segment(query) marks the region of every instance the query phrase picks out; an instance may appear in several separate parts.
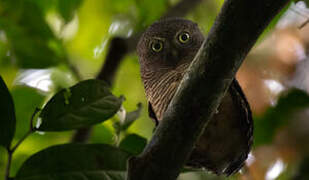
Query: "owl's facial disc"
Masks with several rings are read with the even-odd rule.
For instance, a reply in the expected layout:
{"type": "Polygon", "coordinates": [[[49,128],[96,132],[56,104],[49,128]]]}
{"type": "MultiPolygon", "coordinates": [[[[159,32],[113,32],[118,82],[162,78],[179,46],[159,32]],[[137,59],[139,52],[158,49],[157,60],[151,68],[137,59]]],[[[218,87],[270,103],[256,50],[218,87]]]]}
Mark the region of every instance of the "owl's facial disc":
{"type": "Polygon", "coordinates": [[[165,73],[168,69],[173,70],[177,69],[180,65],[191,63],[194,57],[201,45],[204,39],[203,35],[197,25],[197,24],[187,20],[176,18],[159,21],[151,25],[143,34],[138,44],[137,49],[138,56],[142,71],[151,71],[155,72],[159,75],[161,73],[165,73]]]}

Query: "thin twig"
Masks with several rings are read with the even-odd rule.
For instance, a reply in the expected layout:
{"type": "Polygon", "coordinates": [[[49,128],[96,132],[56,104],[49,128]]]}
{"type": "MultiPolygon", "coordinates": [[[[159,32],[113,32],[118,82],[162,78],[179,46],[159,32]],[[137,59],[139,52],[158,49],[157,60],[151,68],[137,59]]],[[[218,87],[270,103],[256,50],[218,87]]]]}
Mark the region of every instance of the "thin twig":
{"type": "Polygon", "coordinates": [[[309,17],[305,22],[301,24],[298,28],[301,29],[306,26],[309,22],[309,17]]]}
{"type": "Polygon", "coordinates": [[[13,153],[9,150],[11,149],[7,148],[8,156],[8,160],[5,173],[5,180],[9,180],[10,169],[12,160],[12,155],[13,153]]]}
{"type": "Polygon", "coordinates": [[[302,8],[298,8],[294,6],[292,8],[291,6],[291,11],[292,11],[300,16],[305,17],[303,18],[307,18],[307,20],[301,24],[298,28],[299,29],[301,29],[309,23],[309,15],[299,10],[302,8]]]}

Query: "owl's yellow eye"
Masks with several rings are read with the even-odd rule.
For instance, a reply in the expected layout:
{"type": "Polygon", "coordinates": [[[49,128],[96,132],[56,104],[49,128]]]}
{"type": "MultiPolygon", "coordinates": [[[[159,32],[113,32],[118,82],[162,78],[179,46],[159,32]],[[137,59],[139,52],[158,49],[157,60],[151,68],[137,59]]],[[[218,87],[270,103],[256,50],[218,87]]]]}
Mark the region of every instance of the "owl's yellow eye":
{"type": "Polygon", "coordinates": [[[163,42],[160,41],[156,41],[152,43],[151,46],[152,50],[155,52],[160,52],[163,48],[163,42]]]}
{"type": "Polygon", "coordinates": [[[190,37],[189,33],[185,32],[181,33],[178,35],[178,38],[179,42],[184,44],[185,43],[189,42],[190,38],[190,37]]]}

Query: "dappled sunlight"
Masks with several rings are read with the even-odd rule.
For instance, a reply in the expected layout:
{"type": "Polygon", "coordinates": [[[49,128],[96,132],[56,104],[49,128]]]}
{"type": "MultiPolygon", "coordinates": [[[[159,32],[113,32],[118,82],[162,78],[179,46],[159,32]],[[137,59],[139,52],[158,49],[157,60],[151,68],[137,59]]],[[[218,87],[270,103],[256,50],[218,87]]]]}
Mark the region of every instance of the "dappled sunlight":
{"type": "Polygon", "coordinates": [[[265,177],[265,180],[273,180],[275,179],[285,170],[286,166],[282,160],[280,159],[278,159],[268,170],[265,177]]]}
{"type": "Polygon", "coordinates": [[[270,89],[271,93],[275,94],[276,95],[277,95],[284,90],[284,86],[279,82],[275,80],[270,79],[266,79],[265,81],[264,79],[264,82],[269,89],[270,89]]]}
{"type": "Polygon", "coordinates": [[[15,83],[21,85],[26,85],[35,88],[39,89],[39,90],[47,92],[51,90],[52,82],[51,78],[51,74],[52,70],[48,69],[43,69],[39,70],[35,69],[26,70],[22,71],[18,77],[16,79],[15,83]]]}
{"type": "Polygon", "coordinates": [[[251,166],[254,162],[256,160],[253,154],[252,153],[251,151],[248,155],[248,157],[246,161],[246,166],[251,166]]]}
{"type": "Polygon", "coordinates": [[[282,29],[287,28],[291,26],[298,26],[298,27],[304,23],[309,17],[309,9],[307,4],[303,1],[299,1],[296,3],[292,2],[291,6],[289,8],[278,22],[276,26],[277,28],[282,29]]]}
{"type": "Polygon", "coordinates": [[[43,92],[49,93],[54,91],[58,88],[65,88],[71,85],[75,82],[75,80],[70,73],[61,69],[53,68],[49,68],[51,69],[33,69],[21,70],[19,74],[17,76],[14,82],[15,85],[23,85],[35,88],[43,92]]]}
{"type": "Polygon", "coordinates": [[[7,38],[4,31],[0,30],[0,41],[2,41],[6,42],[7,40],[7,38]]]}
{"type": "Polygon", "coordinates": [[[278,96],[285,88],[281,83],[275,80],[271,79],[267,79],[263,81],[269,90],[271,95],[270,102],[273,107],[274,105],[275,107],[276,103],[278,96]]]}
{"type": "Polygon", "coordinates": [[[93,50],[94,58],[100,60],[101,60],[100,58],[102,57],[102,53],[106,50],[106,46],[108,42],[108,38],[104,38],[102,41],[102,43],[94,48],[93,50]]]}
{"type": "Polygon", "coordinates": [[[133,31],[132,22],[131,23],[129,19],[120,18],[119,16],[119,18],[113,21],[109,28],[108,32],[112,35],[116,35],[126,37],[130,37],[132,35],[133,31]]]}
{"type": "Polygon", "coordinates": [[[73,18],[69,23],[65,23],[63,19],[57,14],[52,12],[49,12],[46,17],[47,21],[50,25],[55,34],[61,39],[66,41],[72,39],[76,34],[78,30],[79,24],[78,16],[76,13],[73,18]]]}

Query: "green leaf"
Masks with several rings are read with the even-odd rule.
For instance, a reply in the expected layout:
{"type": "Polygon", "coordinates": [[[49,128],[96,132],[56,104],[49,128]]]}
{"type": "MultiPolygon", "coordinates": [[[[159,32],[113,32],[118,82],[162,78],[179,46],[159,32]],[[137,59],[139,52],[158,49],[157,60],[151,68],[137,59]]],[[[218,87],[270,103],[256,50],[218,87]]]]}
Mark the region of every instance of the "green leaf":
{"type": "Polygon", "coordinates": [[[109,145],[101,144],[67,144],[63,145],[59,145],[48,148],[37,153],[30,157],[21,167],[17,173],[16,180],[76,180],[80,179],[85,180],[101,180],[105,179],[116,180],[124,180],[126,172],[126,163],[131,154],[109,145]]]}
{"type": "Polygon", "coordinates": [[[292,119],[293,114],[298,111],[303,109],[309,106],[309,95],[305,92],[301,90],[297,89],[293,89],[286,92],[282,95],[278,101],[276,106],[268,109],[262,117],[255,118],[254,123],[255,130],[254,141],[254,145],[257,146],[267,143],[271,142],[277,130],[281,127],[288,124],[289,120],[292,119]]]}
{"type": "Polygon", "coordinates": [[[75,10],[81,5],[82,1],[83,0],[59,0],[58,3],[58,10],[61,15],[66,22],[67,22],[71,21],[74,15],[75,10]]]}
{"type": "Polygon", "coordinates": [[[3,147],[9,148],[12,140],[14,136],[15,132],[16,121],[14,103],[12,97],[4,81],[0,75],[0,117],[1,115],[0,122],[0,145],[5,146],[3,147]]]}
{"type": "Polygon", "coordinates": [[[113,125],[116,130],[116,132],[120,133],[122,131],[126,131],[132,124],[136,120],[140,117],[141,112],[142,108],[142,104],[140,103],[138,103],[137,106],[137,110],[130,112],[126,113],[125,119],[122,121],[118,121],[113,124],[115,125],[113,125]]]}
{"type": "Polygon", "coordinates": [[[127,136],[121,141],[121,142],[119,146],[120,148],[129,152],[135,155],[140,154],[143,150],[145,147],[147,143],[147,139],[136,134],[131,134],[127,136]]]}
{"type": "Polygon", "coordinates": [[[68,89],[64,89],[62,90],[52,97],[43,109],[40,115],[42,122],[38,130],[43,131],[59,131],[75,129],[86,127],[102,122],[110,118],[117,112],[120,107],[122,102],[120,98],[115,97],[109,90],[108,85],[102,81],[93,79],[83,81],[75,85],[68,89]]]}
{"type": "Polygon", "coordinates": [[[135,120],[139,118],[141,113],[142,108],[142,104],[140,103],[138,103],[137,106],[137,110],[127,113],[124,121],[122,125],[121,126],[122,130],[124,130],[128,129],[133,122],[135,122],[135,120]]]}

